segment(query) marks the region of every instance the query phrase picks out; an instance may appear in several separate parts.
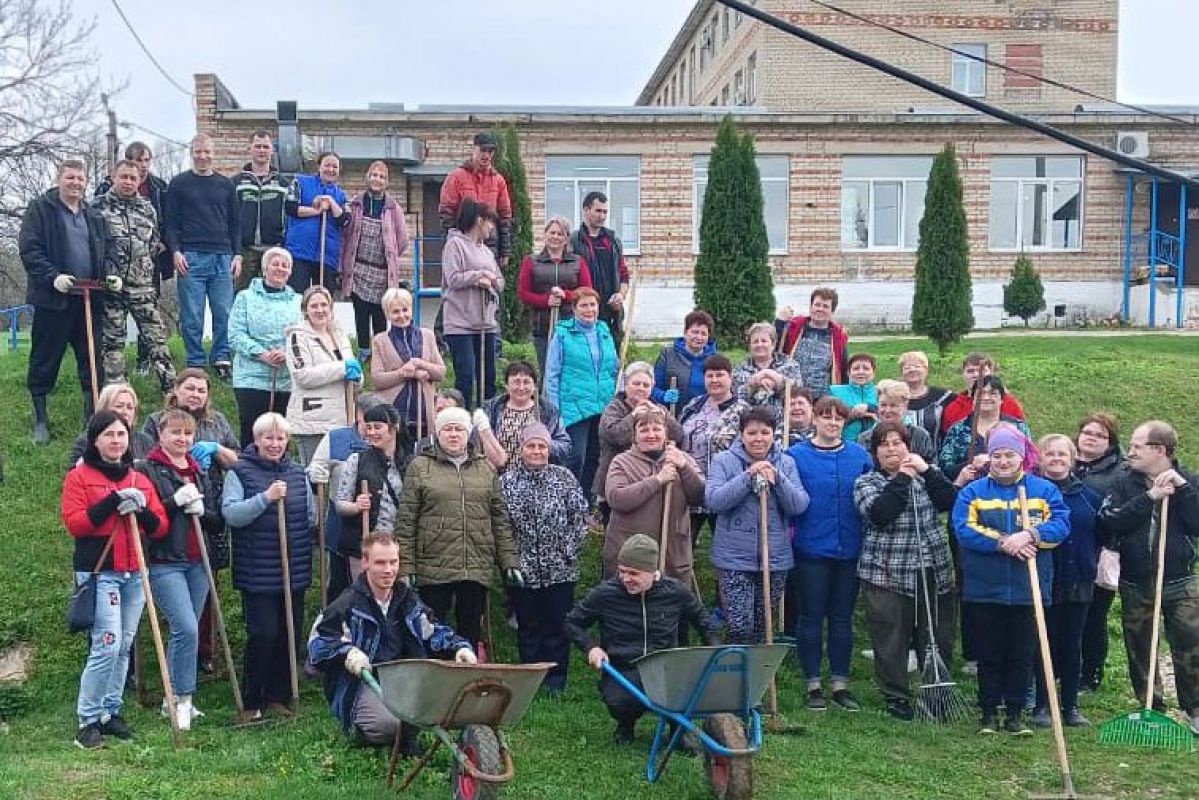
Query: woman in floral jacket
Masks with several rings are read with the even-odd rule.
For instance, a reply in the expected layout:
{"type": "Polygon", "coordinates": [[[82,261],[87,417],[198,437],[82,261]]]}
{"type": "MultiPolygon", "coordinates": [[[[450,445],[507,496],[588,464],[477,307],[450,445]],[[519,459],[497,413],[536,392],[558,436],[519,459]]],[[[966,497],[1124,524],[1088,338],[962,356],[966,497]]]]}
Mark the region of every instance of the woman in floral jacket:
{"type": "Polygon", "coordinates": [[[499,478],[501,491],[512,525],[526,586],[512,590],[518,624],[518,646],[522,663],[556,662],[544,681],[546,689],[555,694],[564,691],[568,669],[569,643],[564,630],[564,620],[572,604],[575,585],[579,577],[577,555],[585,537],[588,506],[580,485],[567,468],[549,463],[551,437],[547,428],[537,421],[521,430],[520,460],[499,478]]]}

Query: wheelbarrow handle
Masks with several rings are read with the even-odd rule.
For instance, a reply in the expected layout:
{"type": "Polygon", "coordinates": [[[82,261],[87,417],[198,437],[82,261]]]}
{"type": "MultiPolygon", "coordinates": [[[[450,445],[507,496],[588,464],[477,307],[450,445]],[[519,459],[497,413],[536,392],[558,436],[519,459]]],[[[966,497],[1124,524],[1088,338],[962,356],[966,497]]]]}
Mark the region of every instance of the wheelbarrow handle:
{"type": "Polygon", "coordinates": [[[383,692],[381,686],[369,668],[361,671],[359,675],[360,680],[364,683],[381,699],[383,698],[383,692]]]}

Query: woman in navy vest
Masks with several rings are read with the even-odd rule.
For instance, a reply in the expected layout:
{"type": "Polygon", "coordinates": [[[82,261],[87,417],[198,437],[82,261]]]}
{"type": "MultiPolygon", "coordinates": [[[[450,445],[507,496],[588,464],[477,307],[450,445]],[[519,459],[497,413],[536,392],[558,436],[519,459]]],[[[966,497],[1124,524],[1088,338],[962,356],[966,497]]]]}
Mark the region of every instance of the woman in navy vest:
{"type": "Polygon", "coordinates": [[[618,359],[613,338],[607,323],[598,319],[600,303],[598,293],[590,287],[581,287],[575,291],[574,317],[559,322],[548,350],[545,389],[546,397],[558,407],[571,442],[571,456],[567,466],[589,494],[592,486],[599,458],[598,428],[604,410],[615,394],[618,359]]]}
{"type": "Polygon", "coordinates": [[[332,292],[338,288],[338,277],[341,228],[349,224],[351,217],[346,212],[346,195],[337,182],[340,172],[340,158],[329,150],[318,157],[318,171],[316,175],[296,175],[289,188],[285,203],[287,222],[285,240],[286,248],[293,256],[293,268],[288,284],[300,295],[311,285],[321,282],[320,256],[321,222],[322,214],[326,215],[324,261],[324,286],[332,292]]]}
{"type": "Polygon", "coordinates": [[[284,416],[271,411],[258,417],[253,426],[253,440],[227,474],[222,495],[222,513],[233,537],[233,583],[241,593],[246,627],[245,672],[243,688],[247,719],[260,719],[264,709],[284,716],[289,715],[289,658],[295,659],[297,654],[288,652],[286,629],[282,557],[279,544],[277,503],[284,503],[294,630],[303,633],[303,598],[311,579],[312,539],[310,533],[316,520],[315,506],[303,469],[287,456],[290,428],[284,416]]]}

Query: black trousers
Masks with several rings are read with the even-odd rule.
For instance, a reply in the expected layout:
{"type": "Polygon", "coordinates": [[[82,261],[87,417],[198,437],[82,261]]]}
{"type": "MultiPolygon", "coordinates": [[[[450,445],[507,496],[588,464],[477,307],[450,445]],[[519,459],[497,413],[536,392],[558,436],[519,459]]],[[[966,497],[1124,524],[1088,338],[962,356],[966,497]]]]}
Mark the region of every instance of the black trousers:
{"type": "MultiPolygon", "coordinates": [[[[47,396],[56,384],[60,367],[68,345],[73,349],[81,392],[89,395],[91,388],[83,296],[69,295],[67,308],[62,311],[36,307],[31,328],[31,346],[27,377],[27,386],[31,396],[47,396]]],[[[92,354],[99,359],[101,352],[100,330],[102,326],[103,306],[101,291],[91,293],[91,306],[93,322],[92,354]]]]}
{"type": "MultiPolygon", "coordinates": [[[[599,690],[604,703],[610,715],[619,723],[630,725],[647,712],[644,705],[613,679],[604,674],[599,681],[599,690]]],[[[644,690],[637,668],[630,666],[621,667],[613,664],[623,677],[640,690],[644,690]]]]}
{"type": "MultiPolygon", "coordinates": [[[[290,700],[290,676],[288,659],[295,661],[297,654],[288,652],[284,593],[258,593],[242,591],[242,601],[246,632],[243,691],[245,707],[249,710],[260,710],[270,703],[287,704],[290,700]]],[[[298,648],[305,640],[308,632],[303,628],[304,590],[292,590],[292,597],[294,629],[298,648]]]]}
{"type": "Polygon", "coordinates": [[[457,581],[443,584],[422,585],[418,587],[418,593],[424,603],[431,608],[437,620],[447,622],[451,607],[454,611],[455,619],[454,627],[456,632],[476,646],[482,639],[482,619],[488,589],[483,585],[473,581],[457,581]]]}
{"type": "Polygon", "coordinates": [[[272,411],[285,415],[291,392],[275,392],[273,407],[271,403],[271,393],[267,390],[240,388],[234,388],[234,393],[239,415],[239,431],[241,444],[244,448],[253,442],[252,427],[258,417],[267,412],[272,411]]]}
{"type": "Polygon", "coordinates": [[[564,620],[572,605],[575,582],[563,582],[540,588],[513,589],[512,593],[518,625],[517,642],[522,663],[552,662],[557,665],[548,672],[544,684],[548,690],[561,691],[566,685],[569,656],[569,642],[564,629],[564,620]]]}
{"type": "MultiPolygon", "coordinates": [[[[1090,604],[1086,603],[1063,602],[1054,604],[1045,608],[1047,631],[1055,677],[1059,681],[1061,708],[1065,710],[1077,708],[1081,674],[1081,647],[1083,631],[1090,604]]],[[[1042,657],[1038,646],[1035,658],[1036,706],[1048,708],[1048,696],[1043,671],[1042,657]]]]}
{"type": "MultiPolygon", "coordinates": [[[[294,259],[291,275],[288,280],[288,285],[300,295],[309,287],[321,283],[321,270],[318,262],[299,259],[294,259]]],[[[339,273],[326,264],[323,275],[324,280],[322,285],[332,293],[336,294],[339,284],[339,273]]]]}
{"type": "Polygon", "coordinates": [[[371,349],[373,336],[386,330],[387,326],[386,317],[382,306],[378,303],[372,303],[364,300],[355,294],[351,294],[351,300],[354,313],[357,344],[359,351],[371,349]]]}
{"type": "Polygon", "coordinates": [[[1109,641],[1107,626],[1109,614],[1116,592],[1096,585],[1093,589],[1092,601],[1088,610],[1082,636],[1082,660],[1081,673],[1083,685],[1098,687],[1103,681],[1109,641]]]}
{"type": "Polygon", "coordinates": [[[966,602],[964,606],[973,628],[973,644],[978,663],[978,682],[979,704],[984,714],[994,714],[1000,703],[1004,703],[1009,715],[1023,709],[1031,683],[1037,640],[1033,610],[1031,606],[1024,606],[966,602]]]}

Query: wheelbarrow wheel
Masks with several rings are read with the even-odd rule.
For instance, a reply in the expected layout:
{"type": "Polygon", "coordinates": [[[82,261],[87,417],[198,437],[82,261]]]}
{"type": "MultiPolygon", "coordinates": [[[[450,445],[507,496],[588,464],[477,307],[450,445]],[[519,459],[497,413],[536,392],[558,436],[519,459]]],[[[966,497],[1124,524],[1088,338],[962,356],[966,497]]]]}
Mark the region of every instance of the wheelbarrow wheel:
{"type": "MultiPolygon", "coordinates": [[[[476,770],[484,774],[498,775],[503,772],[499,741],[494,731],[486,725],[473,724],[465,726],[459,738],[458,747],[476,770]]],[[[471,775],[455,760],[450,772],[450,779],[453,800],[493,800],[499,796],[500,784],[478,780],[471,775]]]]}
{"type": "MultiPolygon", "coordinates": [[[[705,770],[709,785],[717,800],[749,800],[753,793],[752,765],[750,756],[728,757],[704,749],[705,770]]],[[[731,749],[746,749],[748,745],[742,724],[735,715],[725,713],[711,716],[704,721],[704,732],[722,746],[731,749]]]]}

